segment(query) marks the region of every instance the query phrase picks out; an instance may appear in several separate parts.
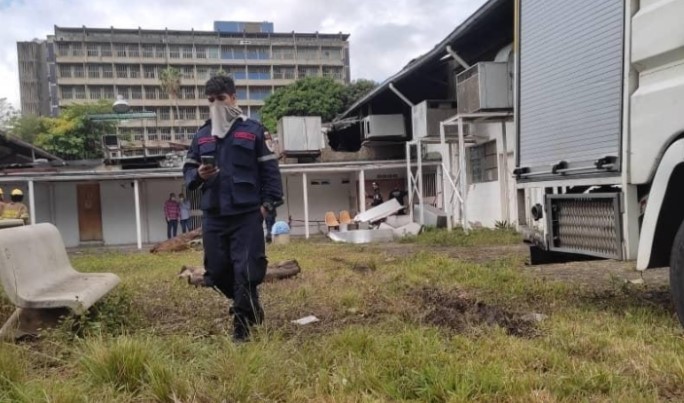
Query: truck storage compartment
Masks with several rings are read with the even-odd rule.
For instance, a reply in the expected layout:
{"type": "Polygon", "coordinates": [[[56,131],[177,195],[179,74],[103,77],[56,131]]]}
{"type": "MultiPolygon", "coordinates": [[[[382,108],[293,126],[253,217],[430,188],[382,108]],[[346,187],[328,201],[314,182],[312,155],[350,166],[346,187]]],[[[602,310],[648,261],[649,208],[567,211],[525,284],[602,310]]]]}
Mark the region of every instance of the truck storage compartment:
{"type": "Polygon", "coordinates": [[[624,0],[579,0],[575,1],[555,0],[520,0],[520,39],[518,120],[519,124],[518,165],[517,174],[521,180],[534,180],[575,178],[579,175],[615,175],[620,169],[620,154],[622,123],[622,108],[624,21],[624,0]]]}

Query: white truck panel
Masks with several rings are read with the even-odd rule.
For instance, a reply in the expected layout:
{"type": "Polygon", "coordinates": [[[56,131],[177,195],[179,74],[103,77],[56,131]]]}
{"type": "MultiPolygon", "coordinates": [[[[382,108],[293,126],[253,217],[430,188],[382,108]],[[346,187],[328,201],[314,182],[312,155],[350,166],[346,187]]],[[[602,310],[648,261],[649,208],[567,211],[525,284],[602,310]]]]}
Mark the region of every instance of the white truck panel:
{"type": "Polygon", "coordinates": [[[633,184],[644,184],[649,182],[654,175],[661,157],[669,143],[684,130],[684,56],[684,25],[681,20],[684,15],[684,0],[660,0],[651,2],[636,13],[632,23],[632,65],[639,75],[639,86],[636,92],[632,95],[630,123],[631,132],[630,157],[630,173],[629,182],[633,184]]]}

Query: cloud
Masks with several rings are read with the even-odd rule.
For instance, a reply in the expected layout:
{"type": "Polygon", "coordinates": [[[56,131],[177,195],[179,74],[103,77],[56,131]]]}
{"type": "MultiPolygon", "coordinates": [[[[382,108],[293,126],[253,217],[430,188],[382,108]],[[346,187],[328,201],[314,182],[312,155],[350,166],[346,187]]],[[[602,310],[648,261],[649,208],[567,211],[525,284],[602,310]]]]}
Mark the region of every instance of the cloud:
{"type": "Polygon", "coordinates": [[[380,81],[399,70],[410,60],[430,49],[480,6],[485,0],[396,0],[392,1],[336,0],[328,2],[317,0],[254,0],[247,2],[220,2],[209,0],[154,0],[140,1],[120,0],[116,2],[100,0],[0,0],[0,21],[10,23],[0,24],[0,98],[5,97],[18,107],[20,101],[17,65],[16,42],[44,38],[54,30],[54,26],[72,26],[134,28],[157,28],[211,30],[214,20],[274,21],[276,32],[318,32],[333,33],[342,32],[350,34],[351,64],[352,79],[367,78],[380,81]]]}

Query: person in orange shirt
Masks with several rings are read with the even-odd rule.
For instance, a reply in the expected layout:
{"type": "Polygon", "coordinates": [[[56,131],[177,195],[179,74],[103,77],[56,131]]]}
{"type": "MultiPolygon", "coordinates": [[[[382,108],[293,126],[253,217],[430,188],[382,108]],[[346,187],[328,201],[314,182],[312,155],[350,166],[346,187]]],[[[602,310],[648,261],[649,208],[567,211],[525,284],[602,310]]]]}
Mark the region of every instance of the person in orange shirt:
{"type": "Polygon", "coordinates": [[[8,203],[4,203],[0,217],[2,219],[23,219],[26,225],[29,221],[29,215],[27,206],[23,202],[23,192],[19,189],[15,189],[11,191],[10,200],[12,200],[8,203]]]}

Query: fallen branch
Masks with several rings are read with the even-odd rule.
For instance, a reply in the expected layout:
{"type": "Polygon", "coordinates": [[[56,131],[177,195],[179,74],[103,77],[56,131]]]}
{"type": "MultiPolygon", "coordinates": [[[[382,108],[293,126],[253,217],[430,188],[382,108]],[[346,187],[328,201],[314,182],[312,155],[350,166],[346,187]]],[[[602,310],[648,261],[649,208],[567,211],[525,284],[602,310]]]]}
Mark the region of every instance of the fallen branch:
{"type": "Polygon", "coordinates": [[[202,239],[202,231],[201,227],[196,229],[180,235],[174,238],[158,243],[151,248],[150,253],[167,252],[177,252],[186,250],[190,249],[192,241],[198,239],[202,239]]]}
{"type": "MultiPolygon", "coordinates": [[[[295,259],[279,262],[273,265],[269,265],[263,282],[272,282],[278,280],[294,277],[302,271],[297,261],[295,259]]],[[[180,279],[187,279],[188,284],[196,286],[204,286],[204,275],[206,271],[203,267],[191,266],[187,266],[183,265],[178,276],[180,279]]]]}

